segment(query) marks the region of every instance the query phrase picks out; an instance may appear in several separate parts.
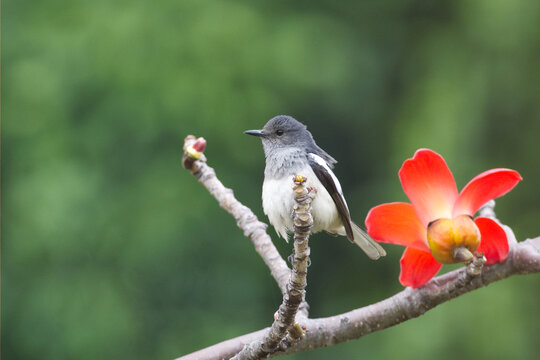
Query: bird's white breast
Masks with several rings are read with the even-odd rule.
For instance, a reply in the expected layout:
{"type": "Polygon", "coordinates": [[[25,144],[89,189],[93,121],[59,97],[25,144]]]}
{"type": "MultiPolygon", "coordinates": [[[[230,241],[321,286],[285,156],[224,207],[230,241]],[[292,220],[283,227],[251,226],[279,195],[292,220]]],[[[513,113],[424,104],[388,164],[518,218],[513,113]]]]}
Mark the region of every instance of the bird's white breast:
{"type": "Polygon", "coordinates": [[[292,187],[293,183],[293,176],[299,174],[307,178],[306,186],[315,188],[317,192],[316,196],[312,204],[312,215],[314,220],[313,233],[324,230],[341,234],[344,232],[341,220],[334,202],[327,190],[320,182],[310,167],[307,166],[301,170],[278,179],[265,179],[263,186],[262,197],[264,213],[268,216],[270,222],[274,227],[279,235],[288,240],[287,231],[292,231],[293,227],[292,219],[294,200],[292,187]]]}

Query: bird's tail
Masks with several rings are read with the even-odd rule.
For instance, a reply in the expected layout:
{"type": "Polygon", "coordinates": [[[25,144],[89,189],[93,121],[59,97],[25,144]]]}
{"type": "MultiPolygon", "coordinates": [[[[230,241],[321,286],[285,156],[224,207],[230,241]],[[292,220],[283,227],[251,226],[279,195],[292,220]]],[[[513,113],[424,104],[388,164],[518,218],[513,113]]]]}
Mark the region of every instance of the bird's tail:
{"type": "Polygon", "coordinates": [[[376,260],[381,257],[386,255],[386,251],[372,238],[367,234],[367,232],[360,228],[358,225],[351,221],[352,228],[354,237],[354,241],[367,255],[370,259],[376,260]]]}

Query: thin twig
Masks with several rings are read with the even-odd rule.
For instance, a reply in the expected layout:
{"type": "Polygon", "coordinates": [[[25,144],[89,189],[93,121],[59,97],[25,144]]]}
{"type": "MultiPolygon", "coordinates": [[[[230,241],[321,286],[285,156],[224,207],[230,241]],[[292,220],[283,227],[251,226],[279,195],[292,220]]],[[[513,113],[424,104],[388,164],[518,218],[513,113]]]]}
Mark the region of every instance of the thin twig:
{"type": "Polygon", "coordinates": [[[207,165],[206,159],[202,153],[199,159],[195,159],[188,150],[194,144],[196,140],[194,136],[190,135],[185,140],[184,147],[183,164],[185,168],[191,172],[219,203],[219,205],[234,217],[238,226],[253,243],[257,252],[262,258],[276,281],[282,293],[285,294],[286,290],[286,285],[290,275],[290,270],[274,245],[270,237],[266,232],[267,225],[259,221],[254,213],[247,207],[242,204],[235,198],[231,189],[225,187],[217,178],[214,169],[207,165]]]}

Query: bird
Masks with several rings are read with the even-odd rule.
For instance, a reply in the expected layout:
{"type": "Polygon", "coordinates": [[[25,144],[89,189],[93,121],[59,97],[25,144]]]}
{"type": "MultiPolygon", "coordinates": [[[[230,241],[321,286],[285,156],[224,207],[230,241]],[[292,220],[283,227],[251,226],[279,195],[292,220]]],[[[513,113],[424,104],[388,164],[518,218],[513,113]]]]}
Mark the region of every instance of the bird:
{"type": "Polygon", "coordinates": [[[262,193],[263,210],[279,236],[288,241],[288,232],[293,232],[293,222],[292,218],[294,202],[291,178],[297,175],[302,175],[307,178],[306,186],[315,190],[317,194],[312,203],[312,212],[313,222],[312,233],[324,231],[334,236],[345,236],[363,250],[369,258],[375,260],[386,255],[386,251],[359,226],[351,220],[350,213],[339,181],[332,170],[337,161],[317,145],[312,135],[305,125],[290,116],[280,115],[274,117],[267,122],[261,130],[247,130],[243,133],[261,138],[266,160],[262,193]]]}

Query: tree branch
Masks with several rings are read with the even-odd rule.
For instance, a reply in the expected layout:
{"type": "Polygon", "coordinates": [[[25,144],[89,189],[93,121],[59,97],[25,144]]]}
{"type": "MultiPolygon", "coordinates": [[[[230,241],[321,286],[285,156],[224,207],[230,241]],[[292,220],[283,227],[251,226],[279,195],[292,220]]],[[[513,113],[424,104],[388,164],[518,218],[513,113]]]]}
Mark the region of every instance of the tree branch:
{"type": "MultiPolygon", "coordinates": [[[[305,337],[281,353],[294,353],[333,345],[350,340],[356,339],[373,332],[382,330],[421,315],[440,304],[469,292],[513,275],[536,273],[540,272],[540,237],[518,243],[513,246],[505,262],[484,267],[479,276],[467,278],[467,268],[461,268],[437,277],[418,289],[407,288],[393,296],[377,303],[342,314],[325,318],[307,319],[301,324],[306,327],[305,337]]],[[[244,345],[259,338],[266,329],[229,340],[181,357],[176,360],[207,360],[228,359],[240,351],[244,345]]]]}
{"type": "Polygon", "coordinates": [[[290,270],[274,245],[270,237],[266,232],[267,225],[259,221],[254,213],[247,207],[242,204],[235,198],[232,190],[224,186],[217,178],[214,169],[207,165],[205,156],[201,152],[199,159],[193,157],[191,150],[196,140],[194,136],[190,135],[185,139],[184,147],[183,166],[192,173],[195,177],[210,193],[219,203],[219,205],[235,218],[238,226],[253,243],[257,252],[262,258],[276,281],[282,293],[286,294],[286,285],[290,274],[290,270]]]}
{"type": "MultiPolygon", "coordinates": [[[[483,267],[481,259],[477,259],[467,266],[434,278],[423,286],[417,289],[408,288],[380,302],[342,314],[325,318],[308,319],[306,314],[301,321],[305,336],[293,341],[281,343],[277,352],[268,352],[269,356],[303,351],[332,345],[358,338],[373,332],[382,330],[421,315],[440,304],[469,292],[513,275],[536,273],[540,272],[540,237],[517,243],[512,230],[507,225],[501,225],[507,234],[510,250],[505,262],[483,267]]],[[[287,294],[286,285],[290,272],[285,262],[280,256],[265,231],[266,225],[259,222],[253,213],[234,198],[231,190],[226,188],[217,180],[214,170],[206,165],[204,157],[200,160],[195,161],[187,155],[185,144],[184,165],[210,192],[219,201],[220,205],[235,217],[239,226],[254,244],[256,249],[270,269],[283,294],[287,294]]],[[[271,330],[267,328],[228,340],[181,357],[176,360],[199,360],[230,359],[241,351],[246,344],[262,343],[271,330]]],[[[496,219],[494,211],[494,202],[489,202],[480,209],[480,215],[496,219]]],[[[195,137],[187,137],[186,141],[187,147],[195,141],[195,137]]]]}

